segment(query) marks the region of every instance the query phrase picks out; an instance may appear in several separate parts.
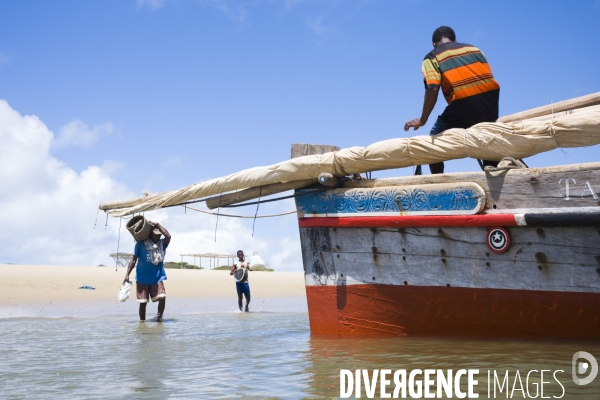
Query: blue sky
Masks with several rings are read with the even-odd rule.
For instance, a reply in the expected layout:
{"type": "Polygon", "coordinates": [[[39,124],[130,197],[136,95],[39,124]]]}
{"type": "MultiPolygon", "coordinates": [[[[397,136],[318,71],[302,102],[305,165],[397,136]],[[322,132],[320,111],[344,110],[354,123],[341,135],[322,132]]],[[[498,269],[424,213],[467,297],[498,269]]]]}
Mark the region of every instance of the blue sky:
{"type": "MultiPolygon", "coordinates": [[[[95,215],[94,201],[172,189],[253,166],[271,164],[286,159],[292,142],[332,144],[344,147],[369,144],[379,140],[410,135],[401,130],[405,121],[420,116],[423,92],[420,62],[431,49],[431,34],[440,24],[454,27],[458,40],[482,48],[501,87],[500,105],[501,115],[599,91],[597,39],[600,35],[600,1],[488,2],[460,1],[344,0],[256,0],[248,1],[204,0],[23,1],[0,1],[0,6],[0,98],[19,116],[35,115],[52,135],[43,154],[82,179],[96,171],[110,184],[104,190],[75,203],[91,208],[92,221],[95,215]]],[[[234,239],[272,254],[287,246],[298,247],[296,222],[293,216],[274,221],[258,221],[254,238],[251,234],[251,222],[243,221],[222,229],[233,229],[220,244],[205,243],[216,222],[209,218],[186,223],[187,245],[176,249],[183,252],[238,249],[234,239]]],[[[91,257],[96,262],[113,248],[117,235],[115,219],[104,237],[89,237],[79,256],[58,258],[55,262],[86,264],[91,257]]],[[[527,159],[530,167],[598,160],[598,147],[552,152],[527,159]]],[[[0,262],[42,262],[48,240],[39,236],[35,255],[28,246],[19,245],[9,252],[0,252],[0,262]]],[[[42,210],[38,195],[26,194],[15,197],[0,196],[0,204],[17,201],[42,210]]],[[[282,268],[300,269],[299,250],[277,258],[282,268]]],[[[475,160],[447,162],[448,172],[477,170],[475,160]]],[[[63,214],[58,235],[81,221],[63,214]]],[[[418,133],[425,134],[445,104],[441,96],[431,119],[418,133]]],[[[157,215],[178,231],[174,210],[157,215]]],[[[264,212],[288,211],[292,204],[265,205],[264,212]]],[[[411,174],[409,169],[373,173],[374,177],[411,174]]],[[[54,173],[46,168],[41,174],[50,188],[54,173]]],[[[0,210],[0,222],[13,223],[12,216],[0,210]]],[[[25,193],[26,179],[11,189],[25,193]]],[[[26,229],[15,241],[28,241],[26,229]]],[[[256,210],[237,210],[250,215],[256,210]]]]}

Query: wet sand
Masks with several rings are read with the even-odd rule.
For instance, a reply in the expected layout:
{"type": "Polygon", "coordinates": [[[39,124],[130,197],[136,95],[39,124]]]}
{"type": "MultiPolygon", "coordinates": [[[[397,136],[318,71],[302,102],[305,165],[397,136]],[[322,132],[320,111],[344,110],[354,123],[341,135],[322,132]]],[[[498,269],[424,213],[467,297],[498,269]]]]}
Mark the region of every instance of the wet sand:
{"type": "MultiPolygon", "coordinates": [[[[124,303],[117,303],[117,294],[125,275],[125,268],[120,268],[115,272],[115,267],[63,266],[16,265],[0,265],[0,316],[31,314],[50,314],[58,308],[70,308],[75,312],[116,310],[135,302],[135,290],[133,285],[130,298],[124,303]],[[83,285],[95,286],[95,290],[78,289],[83,285]]],[[[227,271],[166,269],[168,280],[165,283],[168,303],[181,305],[192,303],[212,304],[221,299],[236,299],[234,280],[227,271]]],[[[258,306],[258,299],[296,299],[305,297],[303,272],[268,272],[252,271],[249,277],[253,299],[258,306]]],[[[130,276],[133,281],[135,274],[135,269],[130,276]]]]}

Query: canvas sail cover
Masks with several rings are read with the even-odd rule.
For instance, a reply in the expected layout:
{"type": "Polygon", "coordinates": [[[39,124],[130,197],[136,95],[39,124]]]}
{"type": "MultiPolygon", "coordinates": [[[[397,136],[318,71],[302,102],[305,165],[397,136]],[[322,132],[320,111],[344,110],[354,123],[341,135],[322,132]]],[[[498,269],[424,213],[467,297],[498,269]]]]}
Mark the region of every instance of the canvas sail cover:
{"type": "Polygon", "coordinates": [[[566,148],[592,146],[600,143],[600,107],[594,106],[571,114],[551,115],[546,118],[508,123],[480,123],[468,129],[451,129],[434,136],[417,136],[409,138],[399,138],[381,141],[366,147],[353,147],[323,154],[299,157],[272,165],[246,169],[227,176],[190,185],[179,190],[122,201],[100,203],[100,209],[115,217],[153,210],[221,193],[269,184],[311,179],[315,179],[324,172],[339,176],[427,164],[468,157],[489,160],[499,160],[505,157],[524,158],[561,147],[566,148]]]}

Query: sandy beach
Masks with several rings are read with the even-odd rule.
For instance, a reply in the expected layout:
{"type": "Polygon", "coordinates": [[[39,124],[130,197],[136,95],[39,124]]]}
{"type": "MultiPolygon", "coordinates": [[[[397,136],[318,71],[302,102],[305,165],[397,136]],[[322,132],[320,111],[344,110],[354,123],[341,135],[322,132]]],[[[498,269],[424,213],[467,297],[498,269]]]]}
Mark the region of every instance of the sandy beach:
{"type": "MultiPolygon", "coordinates": [[[[34,313],[40,315],[55,313],[57,308],[70,308],[80,313],[90,310],[102,311],[135,307],[135,294],[133,286],[131,297],[124,303],[117,303],[117,294],[125,274],[125,268],[120,268],[116,272],[114,267],[15,265],[0,265],[0,316],[10,316],[34,313]],[[83,285],[95,286],[95,290],[78,289],[83,285]]],[[[169,304],[180,308],[185,302],[200,302],[204,300],[236,299],[234,280],[227,271],[167,269],[167,280],[165,284],[169,304]]],[[[249,279],[253,299],[280,299],[305,297],[303,272],[263,272],[255,271],[250,273],[249,279]]]]}

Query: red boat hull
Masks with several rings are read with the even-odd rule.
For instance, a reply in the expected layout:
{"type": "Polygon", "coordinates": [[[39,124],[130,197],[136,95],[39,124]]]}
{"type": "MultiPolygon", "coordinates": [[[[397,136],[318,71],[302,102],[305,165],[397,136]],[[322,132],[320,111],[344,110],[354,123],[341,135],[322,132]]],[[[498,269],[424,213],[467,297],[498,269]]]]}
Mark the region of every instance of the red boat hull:
{"type": "Polygon", "coordinates": [[[379,284],[363,284],[343,286],[306,286],[311,331],[315,333],[351,335],[444,336],[501,336],[600,337],[600,294],[594,293],[468,288],[387,285],[379,284]]]}

